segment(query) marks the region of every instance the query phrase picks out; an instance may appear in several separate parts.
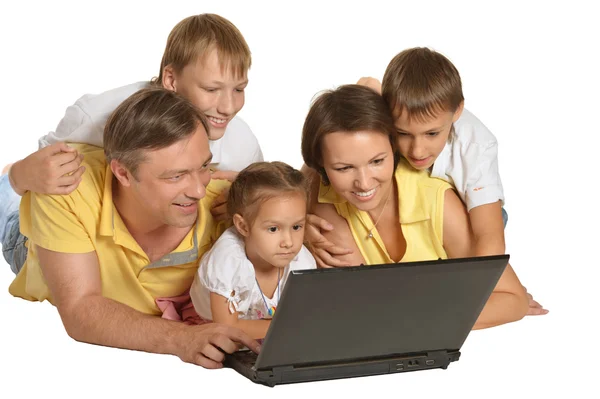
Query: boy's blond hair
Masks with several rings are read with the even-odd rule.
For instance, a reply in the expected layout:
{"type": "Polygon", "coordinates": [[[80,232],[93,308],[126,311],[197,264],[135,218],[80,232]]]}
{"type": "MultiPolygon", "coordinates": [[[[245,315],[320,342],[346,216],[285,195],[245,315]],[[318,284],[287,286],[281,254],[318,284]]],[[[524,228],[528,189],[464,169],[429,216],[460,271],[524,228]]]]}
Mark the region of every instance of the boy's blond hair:
{"type": "Polygon", "coordinates": [[[185,66],[198,60],[202,60],[213,49],[217,51],[222,70],[231,70],[236,78],[245,76],[251,65],[251,54],[248,46],[240,31],[228,20],[218,15],[207,13],[188,17],[179,22],[172,30],[169,35],[161,63],[159,76],[152,81],[158,85],[162,84],[165,67],[170,66],[179,74],[185,66]]]}
{"type": "Polygon", "coordinates": [[[461,79],[456,67],[443,55],[427,48],[411,48],[401,52],[394,57],[386,69],[382,82],[382,95],[396,119],[406,111],[409,119],[415,118],[420,121],[426,121],[443,111],[455,112],[464,100],[461,79]]]}

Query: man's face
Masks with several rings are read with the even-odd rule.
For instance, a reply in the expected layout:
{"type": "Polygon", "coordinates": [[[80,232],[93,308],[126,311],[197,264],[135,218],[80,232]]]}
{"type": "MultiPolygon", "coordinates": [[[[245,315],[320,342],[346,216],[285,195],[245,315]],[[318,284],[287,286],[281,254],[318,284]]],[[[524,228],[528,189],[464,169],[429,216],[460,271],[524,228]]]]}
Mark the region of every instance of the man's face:
{"type": "Polygon", "coordinates": [[[193,226],[196,221],[198,212],[198,201],[204,197],[206,193],[205,189],[211,179],[208,166],[212,158],[208,143],[207,133],[200,124],[192,136],[179,141],[168,147],[157,150],[145,151],[145,160],[139,165],[135,179],[131,179],[131,192],[136,201],[141,217],[150,224],[165,225],[176,227],[185,228],[193,226]]]}
{"type": "Polygon", "coordinates": [[[186,98],[199,108],[208,118],[211,127],[210,134],[210,140],[216,140],[222,137],[229,122],[243,107],[245,100],[244,90],[248,82],[246,71],[242,76],[236,77],[232,68],[223,69],[216,50],[210,50],[206,56],[185,66],[181,72],[174,74],[174,80],[173,84],[174,90],[186,98]]]}

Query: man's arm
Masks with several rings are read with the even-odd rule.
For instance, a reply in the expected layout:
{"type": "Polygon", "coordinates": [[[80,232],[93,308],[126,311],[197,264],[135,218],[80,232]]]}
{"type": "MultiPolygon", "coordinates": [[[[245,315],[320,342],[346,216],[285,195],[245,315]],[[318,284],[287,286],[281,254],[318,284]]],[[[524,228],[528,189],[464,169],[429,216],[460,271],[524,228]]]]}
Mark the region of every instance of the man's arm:
{"type": "Polygon", "coordinates": [[[67,332],[75,340],[99,345],[143,351],[155,353],[176,355],[184,361],[208,368],[220,368],[224,359],[224,352],[231,353],[238,349],[238,342],[255,351],[259,352],[259,345],[246,334],[232,327],[216,324],[209,324],[198,326],[190,326],[180,323],[141,313],[128,306],[102,296],[101,280],[96,252],[70,254],[51,251],[36,246],[43,274],[67,332]]]}
{"type": "MultiPolygon", "coordinates": [[[[524,317],[528,310],[528,300],[524,289],[509,263],[503,273],[475,324],[473,329],[483,329],[519,320],[524,317]]],[[[456,258],[473,256],[473,239],[470,233],[469,220],[463,203],[453,190],[446,190],[444,204],[444,219],[443,238],[445,250],[450,258],[456,258]]]]}

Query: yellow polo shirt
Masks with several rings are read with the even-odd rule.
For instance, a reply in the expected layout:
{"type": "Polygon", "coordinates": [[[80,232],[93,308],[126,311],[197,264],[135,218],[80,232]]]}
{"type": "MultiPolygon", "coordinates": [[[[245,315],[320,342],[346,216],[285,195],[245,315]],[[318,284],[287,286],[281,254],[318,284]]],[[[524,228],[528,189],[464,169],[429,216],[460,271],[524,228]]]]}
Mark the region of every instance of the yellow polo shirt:
{"type": "MultiPolygon", "coordinates": [[[[426,171],[418,171],[411,167],[406,160],[402,159],[397,168],[394,175],[398,188],[399,220],[407,245],[406,251],[401,262],[447,259],[447,255],[443,247],[443,216],[445,191],[452,188],[450,184],[442,180],[430,177],[426,171]]],[[[329,186],[324,185],[321,181],[318,201],[322,203],[329,203],[334,205],[338,214],[346,219],[356,243],[367,265],[395,263],[390,256],[376,228],[373,230],[373,238],[366,238],[374,224],[368,213],[358,209],[340,196],[329,186]]]]}
{"type": "Polygon", "coordinates": [[[211,181],[207,189],[207,195],[199,202],[197,223],[173,252],[152,263],[146,254],[132,237],[116,209],[112,200],[113,175],[106,163],[103,149],[88,145],[72,145],[85,155],[83,164],[87,168],[77,189],[68,195],[41,195],[29,192],[22,198],[20,210],[21,232],[29,238],[27,261],[8,289],[12,295],[33,301],[53,301],[41,271],[36,246],[61,253],[81,253],[96,252],[99,262],[103,296],[130,306],[143,313],[161,315],[154,298],[177,296],[190,287],[198,267],[198,260],[212,245],[225,226],[217,225],[210,214],[210,206],[215,197],[230,183],[220,180],[211,181]]]}

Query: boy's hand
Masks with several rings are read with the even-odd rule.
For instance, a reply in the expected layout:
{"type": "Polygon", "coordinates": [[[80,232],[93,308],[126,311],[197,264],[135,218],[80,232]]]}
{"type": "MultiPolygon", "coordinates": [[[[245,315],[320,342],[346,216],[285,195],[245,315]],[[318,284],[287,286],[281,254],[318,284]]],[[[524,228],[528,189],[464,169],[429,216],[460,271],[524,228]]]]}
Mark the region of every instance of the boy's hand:
{"type": "Polygon", "coordinates": [[[13,164],[9,171],[10,182],[14,189],[19,195],[23,195],[26,191],[30,191],[42,194],[65,195],[70,193],[78,186],[81,181],[81,177],[86,168],[80,165],[84,157],[75,150],[63,142],[59,142],[46,147],[13,164]]]}
{"type": "Polygon", "coordinates": [[[374,90],[379,94],[381,94],[381,83],[378,79],[371,77],[362,77],[358,80],[357,85],[362,85],[370,88],[374,90]]]}
{"type": "Polygon", "coordinates": [[[333,228],[327,221],[313,214],[308,214],[306,220],[307,221],[305,235],[305,241],[312,250],[313,255],[319,267],[324,268],[352,266],[348,262],[344,262],[337,259],[333,256],[340,255],[346,255],[352,253],[352,250],[346,248],[338,247],[328,240],[321,234],[321,230],[331,231],[333,228]]]}
{"type": "Polygon", "coordinates": [[[214,219],[218,222],[228,219],[227,207],[227,203],[229,191],[229,188],[226,188],[217,196],[213,202],[211,209],[211,213],[214,219]]]}

